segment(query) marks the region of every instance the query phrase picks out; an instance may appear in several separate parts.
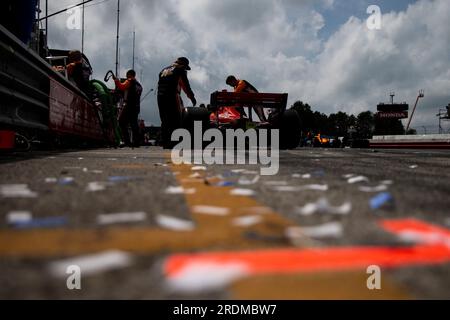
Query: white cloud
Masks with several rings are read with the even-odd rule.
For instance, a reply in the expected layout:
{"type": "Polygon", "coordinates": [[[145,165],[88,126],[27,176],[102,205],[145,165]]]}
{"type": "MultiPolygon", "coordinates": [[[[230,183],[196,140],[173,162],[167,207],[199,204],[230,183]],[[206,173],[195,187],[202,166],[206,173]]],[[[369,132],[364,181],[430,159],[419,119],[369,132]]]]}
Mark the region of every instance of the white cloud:
{"type": "MultiPolygon", "coordinates": [[[[411,6],[404,12],[383,14],[381,31],[371,31],[367,29],[365,21],[352,17],[327,39],[320,38],[319,32],[327,23],[322,14],[323,10],[335,10],[335,0],[314,1],[310,0],[233,0],[221,1],[203,0],[133,1],[122,1],[121,40],[122,73],[131,65],[131,34],[134,26],[137,34],[138,75],[143,68],[146,89],[155,88],[159,71],[179,56],[185,55],[190,58],[193,69],[190,75],[191,83],[199,102],[207,103],[211,92],[225,88],[224,80],[229,73],[250,80],[261,91],[277,91],[290,93],[290,103],[300,99],[308,102],[321,111],[328,113],[338,110],[358,112],[370,109],[374,111],[377,103],[386,99],[389,92],[395,89],[399,100],[412,102],[419,89],[426,89],[426,96],[417,114],[416,125],[434,124],[436,111],[450,102],[450,23],[450,2],[446,0],[421,0],[411,6]]],[[[87,23],[86,50],[96,71],[95,76],[101,79],[106,71],[114,68],[115,32],[115,0],[86,9],[87,23]]],[[[79,32],[66,30],[64,16],[52,21],[50,35],[54,46],[71,48],[79,45],[79,32]]],[[[143,107],[143,118],[154,124],[159,123],[155,96],[151,95],[143,107]]],[[[59,3],[59,7],[72,2],[66,0],[59,3]]]]}

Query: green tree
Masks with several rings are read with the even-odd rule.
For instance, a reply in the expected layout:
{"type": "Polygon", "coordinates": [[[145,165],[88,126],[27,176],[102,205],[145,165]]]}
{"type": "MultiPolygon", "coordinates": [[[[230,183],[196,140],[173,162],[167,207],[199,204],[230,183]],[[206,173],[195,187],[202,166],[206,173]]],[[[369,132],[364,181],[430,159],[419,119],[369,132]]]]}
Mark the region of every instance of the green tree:
{"type": "Polygon", "coordinates": [[[367,111],[361,113],[357,116],[355,130],[356,128],[356,134],[359,139],[368,139],[372,138],[374,132],[375,124],[375,119],[374,115],[371,111],[367,111]]]}

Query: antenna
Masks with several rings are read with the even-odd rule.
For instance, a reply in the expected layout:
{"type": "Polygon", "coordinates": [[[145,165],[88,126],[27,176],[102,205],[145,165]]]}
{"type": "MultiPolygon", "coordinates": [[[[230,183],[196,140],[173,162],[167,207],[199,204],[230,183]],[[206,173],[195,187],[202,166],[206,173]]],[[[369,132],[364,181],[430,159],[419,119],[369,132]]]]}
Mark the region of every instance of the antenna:
{"type": "Polygon", "coordinates": [[[118,0],[117,5],[117,23],[116,42],[116,76],[118,75],[119,67],[119,41],[120,23],[120,0],[118,0]]]}
{"type": "Polygon", "coordinates": [[[394,103],[395,92],[391,92],[390,94],[391,100],[391,104],[395,104],[394,103]]]}

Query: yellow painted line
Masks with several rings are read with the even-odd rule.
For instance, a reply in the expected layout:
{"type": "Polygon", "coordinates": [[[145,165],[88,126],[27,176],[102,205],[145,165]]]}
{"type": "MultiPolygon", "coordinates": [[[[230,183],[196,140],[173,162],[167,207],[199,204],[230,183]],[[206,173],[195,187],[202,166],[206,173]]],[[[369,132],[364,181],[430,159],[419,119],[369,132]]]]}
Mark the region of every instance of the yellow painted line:
{"type": "MultiPolygon", "coordinates": [[[[283,239],[285,228],[295,224],[251,197],[231,196],[230,192],[233,188],[207,185],[202,178],[192,179],[192,167],[187,165],[170,166],[171,170],[179,172],[176,178],[179,184],[186,189],[195,188],[197,193],[184,195],[190,211],[195,206],[205,206],[224,207],[229,209],[229,216],[212,216],[190,212],[198,228],[191,232],[179,232],[169,231],[154,227],[101,227],[86,229],[39,229],[22,231],[14,230],[0,230],[0,256],[20,258],[45,258],[76,255],[115,249],[144,255],[204,250],[239,250],[290,246],[287,241],[273,241],[264,239],[283,239]],[[266,207],[260,224],[245,228],[233,226],[232,220],[245,214],[255,208],[266,207]],[[248,231],[258,235],[258,239],[249,239],[244,236],[248,231]]],[[[318,274],[259,277],[253,277],[239,281],[231,286],[232,296],[239,299],[324,298],[364,298],[367,293],[359,287],[366,282],[362,276],[335,273],[330,275],[318,274]]],[[[113,168],[137,170],[154,169],[154,165],[137,163],[130,165],[112,165],[113,168]]],[[[406,297],[388,284],[391,289],[383,291],[382,298],[406,297]]]]}
{"type": "Polygon", "coordinates": [[[59,228],[55,229],[13,230],[0,230],[0,256],[21,257],[40,257],[67,256],[114,249],[144,254],[153,254],[157,253],[220,248],[233,250],[277,246],[287,246],[288,242],[271,242],[245,239],[243,233],[253,231],[263,238],[274,236],[281,238],[285,228],[292,224],[268,208],[260,224],[246,228],[232,226],[232,219],[245,214],[244,208],[262,207],[260,203],[250,197],[238,197],[229,195],[232,188],[206,185],[202,179],[195,179],[189,178],[192,174],[191,166],[183,165],[170,167],[179,173],[176,177],[181,186],[185,188],[194,188],[198,191],[192,195],[185,195],[189,209],[196,205],[224,206],[230,209],[230,215],[225,217],[210,216],[191,213],[197,225],[196,229],[191,232],[177,232],[164,230],[156,227],[141,228],[137,227],[103,227],[80,229],[59,228]]]}
{"type": "Polygon", "coordinates": [[[262,276],[252,277],[238,281],[231,286],[233,299],[256,300],[347,300],[407,300],[411,298],[404,289],[395,284],[388,276],[382,275],[381,290],[369,290],[367,287],[367,278],[370,276],[363,272],[351,271],[353,272],[317,273],[291,275],[282,275],[262,276]]]}

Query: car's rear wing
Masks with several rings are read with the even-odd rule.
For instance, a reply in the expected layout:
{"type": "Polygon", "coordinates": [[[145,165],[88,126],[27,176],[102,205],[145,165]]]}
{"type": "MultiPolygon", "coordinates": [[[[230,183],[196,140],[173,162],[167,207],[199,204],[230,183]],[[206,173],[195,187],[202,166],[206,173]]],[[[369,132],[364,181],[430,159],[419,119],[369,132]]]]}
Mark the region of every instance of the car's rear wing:
{"type": "Polygon", "coordinates": [[[265,108],[278,109],[285,110],[287,105],[288,97],[287,93],[282,94],[266,93],[245,93],[223,92],[218,92],[218,91],[211,94],[211,99],[210,104],[213,109],[221,107],[231,107],[235,106],[237,107],[241,106],[246,107],[257,106],[265,108]]]}
{"type": "MultiPolygon", "coordinates": [[[[256,106],[265,108],[276,109],[281,113],[282,113],[286,110],[288,98],[288,94],[286,93],[281,94],[267,93],[238,93],[223,91],[221,92],[217,91],[211,94],[210,107],[210,111],[217,112],[220,107],[252,107],[256,106]]],[[[249,108],[249,115],[251,121],[252,119],[252,108],[249,108]]]]}

